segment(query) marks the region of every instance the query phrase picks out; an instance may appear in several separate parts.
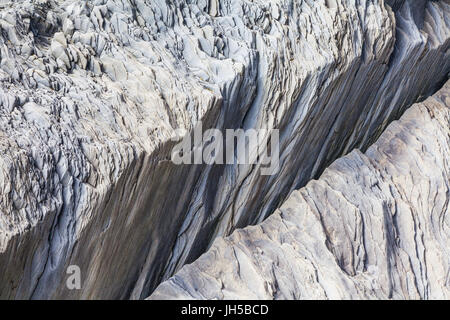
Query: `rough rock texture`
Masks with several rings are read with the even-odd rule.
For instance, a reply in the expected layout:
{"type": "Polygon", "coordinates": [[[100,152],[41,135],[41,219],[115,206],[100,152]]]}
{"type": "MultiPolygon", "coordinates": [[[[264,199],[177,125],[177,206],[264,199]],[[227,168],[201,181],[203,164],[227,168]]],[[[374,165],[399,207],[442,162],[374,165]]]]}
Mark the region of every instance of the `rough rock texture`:
{"type": "Polygon", "coordinates": [[[450,80],[441,91],[425,101],[408,109],[401,119],[390,124],[377,142],[364,154],[357,150],[335,161],[318,180],[311,181],[304,188],[293,192],[284,204],[277,211],[261,224],[234,231],[231,236],[217,239],[209,251],[192,264],[184,267],[172,278],[160,285],[151,297],[155,299],[175,298],[198,299],[330,299],[450,299],[450,80]]]}
{"type": "Polygon", "coordinates": [[[145,298],[161,282],[203,253],[217,236],[229,234],[236,228],[262,221],[293,191],[320,174],[332,161],[356,147],[364,149],[372,143],[390,121],[396,118],[412,103],[434,92],[445,80],[450,69],[449,48],[450,40],[449,1],[413,1],[343,0],[299,1],[289,0],[173,0],[110,0],[80,1],[27,0],[0,2],[0,268],[0,298],[145,298]],[[272,176],[261,176],[259,166],[177,166],[168,161],[174,143],[170,139],[178,128],[191,130],[200,119],[204,128],[280,128],[280,171],[272,176]],[[82,273],[82,290],[67,290],[65,282],[68,265],[79,265],[82,273]]]}

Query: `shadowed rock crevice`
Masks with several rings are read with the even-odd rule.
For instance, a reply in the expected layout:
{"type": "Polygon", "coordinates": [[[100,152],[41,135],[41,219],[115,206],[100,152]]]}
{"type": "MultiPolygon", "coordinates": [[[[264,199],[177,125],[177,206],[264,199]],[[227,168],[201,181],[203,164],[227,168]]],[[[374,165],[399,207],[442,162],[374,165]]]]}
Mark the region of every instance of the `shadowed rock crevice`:
{"type": "Polygon", "coordinates": [[[195,262],[182,268],[176,275],[160,285],[150,298],[155,299],[448,299],[450,295],[448,283],[450,231],[449,226],[450,167],[448,156],[450,149],[450,81],[440,91],[423,102],[413,105],[398,121],[392,122],[378,140],[363,154],[358,149],[335,161],[318,180],[310,181],[305,187],[293,192],[278,210],[261,224],[237,230],[228,237],[216,239],[210,249],[195,262]]]}

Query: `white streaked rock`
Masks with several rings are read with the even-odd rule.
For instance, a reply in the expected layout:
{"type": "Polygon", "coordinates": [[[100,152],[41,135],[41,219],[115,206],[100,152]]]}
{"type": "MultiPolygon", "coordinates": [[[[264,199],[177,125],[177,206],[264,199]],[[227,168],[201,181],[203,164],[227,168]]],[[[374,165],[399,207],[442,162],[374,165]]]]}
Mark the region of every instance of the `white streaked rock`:
{"type": "Polygon", "coordinates": [[[428,1],[417,7],[414,1],[395,1],[394,10],[377,0],[352,1],[230,0],[213,1],[113,0],[24,1],[0,2],[0,269],[0,298],[145,298],[161,282],[204,252],[216,237],[228,234],[236,228],[263,221],[293,191],[321,173],[332,161],[356,147],[364,149],[376,139],[388,123],[419,98],[435,91],[446,80],[449,69],[449,1],[428,1]],[[207,128],[277,128],[281,130],[281,170],[276,176],[261,177],[259,166],[176,166],[168,161],[173,145],[170,139],[179,128],[190,131],[200,119],[207,128]],[[79,265],[82,275],[82,289],[71,291],[65,287],[66,270],[69,265],[79,265]]]}

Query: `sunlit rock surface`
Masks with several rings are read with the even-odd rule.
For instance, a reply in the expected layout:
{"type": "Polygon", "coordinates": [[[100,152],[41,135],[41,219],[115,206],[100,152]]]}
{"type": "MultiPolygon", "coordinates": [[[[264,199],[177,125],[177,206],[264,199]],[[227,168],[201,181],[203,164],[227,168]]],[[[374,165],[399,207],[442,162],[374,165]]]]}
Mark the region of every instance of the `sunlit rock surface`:
{"type": "Polygon", "coordinates": [[[321,174],[332,161],[357,147],[364,150],[377,138],[387,124],[414,102],[436,91],[444,82],[450,69],[449,48],[449,1],[379,1],[323,0],[319,1],[257,0],[190,1],[136,0],[56,1],[46,0],[22,1],[0,1],[0,298],[145,298],[163,281],[204,252],[216,237],[229,234],[236,228],[261,222],[277,208],[291,192],[321,174]],[[272,176],[261,176],[259,165],[245,166],[174,165],[170,160],[175,129],[190,130],[201,120],[204,129],[275,128],[280,129],[280,171],[272,176]],[[68,290],[65,283],[69,264],[81,268],[82,290],[68,290]]]}
{"type": "Polygon", "coordinates": [[[175,276],[159,286],[151,297],[157,299],[366,299],[450,299],[450,293],[450,97],[450,81],[444,88],[432,97],[408,109],[401,119],[390,124],[375,144],[364,154],[357,150],[335,161],[318,179],[310,182],[303,188],[293,192],[280,208],[261,224],[234,231],[231,236],[217,239],[209,250],[195,262],[182,268],[175,276]]]}

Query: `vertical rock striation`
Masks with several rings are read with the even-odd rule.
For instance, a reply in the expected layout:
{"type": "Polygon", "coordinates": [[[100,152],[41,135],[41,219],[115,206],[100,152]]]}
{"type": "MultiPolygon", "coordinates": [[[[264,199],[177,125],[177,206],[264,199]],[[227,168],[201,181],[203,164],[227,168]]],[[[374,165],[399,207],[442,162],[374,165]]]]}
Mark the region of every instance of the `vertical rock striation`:
{"type": "Polygon", "coordinates": [[[157,285],[203,253],[216,237],[229,234],[236,228],[261,222],[293,191],[320,174],[335,159],[357,147],[364,150],[378,137],[384,128],[414,102],[434,92],[446,79],[449,71],[450,5],[445,1],[390,1],[366,0],[357,1],[227,0],[220,1],[106,0],[83,1],[24,0],[0,3],[0,286],[0,298],[146,298],[157,285]],[[171,141],[176,129],[193,130],[200,120],[204,129],[275,128],[280,129],[280,171],[272,176],[261,176],[259,165],[176,166],[169,159],[175,142],[171,141]],[[66,270],[69,265],[79,265],[82,275],[82,290],[66,290],[66,270]]]}
{"type": "Polygon", "coordinates": [[[337,160],[318,179],[310,182],[303,188],[293,192],[280,208],[261,224],[237,230],[229,237],[216,239],[210,250],[193,263],[182,268],[176,275],[160,285],[150,298],[157,299],[177,298],[194,299],[450,299],[450,293],[450,158],[450,81],[443,89],[422,103],[415,104],[397,121],[391,123],[375,144],[364,154],[357,150],[337,160]]]}

